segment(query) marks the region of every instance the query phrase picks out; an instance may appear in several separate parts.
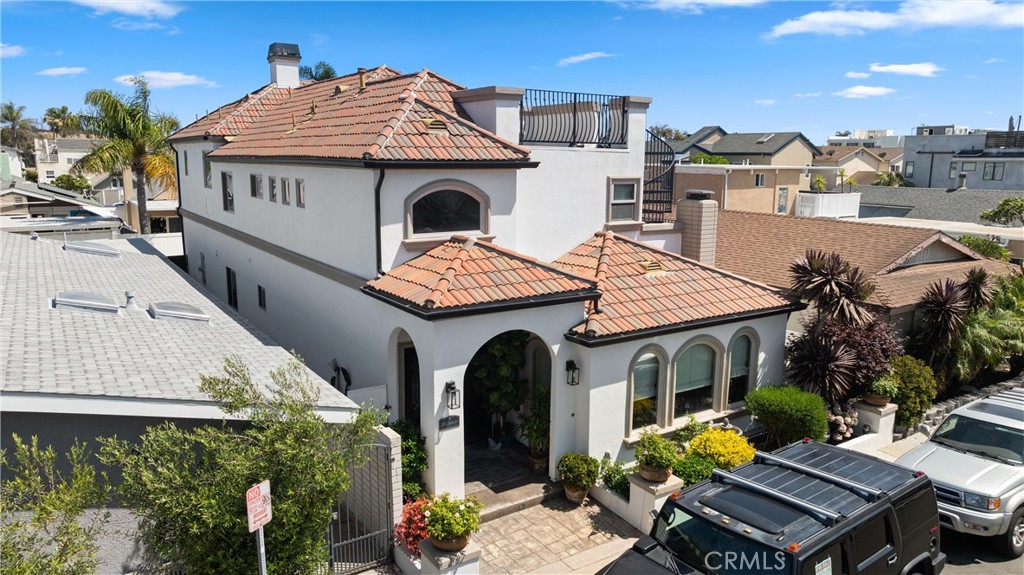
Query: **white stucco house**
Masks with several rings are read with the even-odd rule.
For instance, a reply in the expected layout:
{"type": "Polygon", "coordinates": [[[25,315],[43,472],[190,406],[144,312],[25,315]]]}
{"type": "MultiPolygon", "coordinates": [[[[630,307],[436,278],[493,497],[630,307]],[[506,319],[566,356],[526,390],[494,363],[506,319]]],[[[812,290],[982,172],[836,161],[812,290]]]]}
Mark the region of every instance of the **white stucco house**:
{"type": "Polygon", "coordinates": [[[491,86],[469,90],[429,70],[405,75],[384,65],[319,83],[298,80],[299,47],[275,42],[269,47],[270,83],[218,109],[170,137],[178,161],[184,242],[190,274],[277,341],[300,352],[310,367],[358,402],[371,401],[395,417],[417,421],[427,440],[429,466],[424,478],[430,491],[464,494],[465,442],[490,425],[490,415],[481,411],[467,366],[491,338],[516,329],[529,333],[523,386],[550,385],[550,476],[558,457],[569,450],[629,459],[640,427],[654,425],[671,432],[688,412],[707,420],[742,414],[743,390],[781,381],[786,320],[800,306],[771,288],[713,268],[716,204],[705,196],[692,193],[677,206],[678,222],[646,224],[650,198],[644,196],[647,98],[566,93],[491,86]]]}

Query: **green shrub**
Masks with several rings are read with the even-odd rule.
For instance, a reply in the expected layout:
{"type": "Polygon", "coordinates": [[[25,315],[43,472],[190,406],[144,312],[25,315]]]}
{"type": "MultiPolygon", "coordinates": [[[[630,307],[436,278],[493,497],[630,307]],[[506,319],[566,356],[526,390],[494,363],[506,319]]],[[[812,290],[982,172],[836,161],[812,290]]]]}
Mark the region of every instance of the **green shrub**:
{"type": "Polygon", "coordinates": [[[588,489],[594,486],[600,473],[600,462],[595,458],[586,454],[570,452],[562,456],[557,465],[557,470],[563,483],[579,488],[588,489]]]}
{"type": "Polygon", "coordinates": [[[678,477],[685,481],[685,485],[691,485],[707,479],[711,477],[712,471],[715,467],[715,462],[711,458],[693,453],[689,453],[679,458],[673,468],[673,473],[678,477]]]}
{"type": "Polygon", "coordinates": [[[601,483],[608,489],[613,492],[626,501],[629,501],[630,488],[628,478],[628,474],[623,465],[620,461],[611,462],[611,457],[607,456],[601,460],[601,483]]]}
{"type": "Polygon", "coordinates": [[[712,428],[692,440],[686,454],[706,457],[712,461],[717,468],[729,469],[752,460],[755,454],[755,449],[747,439],[735,432],[712,428]]]}
{"type": "Polygon", "coordinates": [[[899,394],[900,390],[899,381],[891,375],[887,374],[874,381],[870,386],[870,391],[878,395],[891,398],[899,394]]]}
{"type": "Polygon", "coordinates": [[[479,531],[481,503],[471,496],[464,499],[453,498],[447,492],[432,498],[423,513],[426,519],[426,529],[433,538],[440,540],[458,539],[479,531]]]}
{"type": "Polygon", "coordinates": [[[898,393],[894,394],[891,398],[899,407],[896,413],[897,424],[912,428],[919,423],[923,414],[928,410],[937,394],[938,385],[931,369],[922,361],[907,355],[895,358],[892,362],[892,377],[899,382],[898,393]]]}
{"type": "Polygon", "coordinates": [[[638,464],[650,468],[660,469],[672,467],[678,456],[678,450],[673,442],[663,437],[652,429],[647,429],[641,433],[639,441],[635,447],[635,453],[638,464]]]}
{"type": "Polygon", "coordinates": [[[387,425],[401,437],[403,492],[404,501],[412,501],[425,494],[422,478],[422,473],[427,467],[427,454],[425,446],[425,437],[421,436],[419,428],[416,423],[403,420],[397,420],[387,425]]]}
{"type": "Polygon", "coordinates": [[[677,446],[681,450],[685,450],[687,444],[695,438],[709,429],[708,423],[699,422],[692,414],[686,414],[687,421],[686,426],[679,430],[676,434],[673,439],[677,446]]]}
{"type": "Polygon", "coordinates": [[[828,430],[827,411],[823,400],[820,396],[789,386],[765,386],[749,393],[745,398],[748,409],[766,429],[771,439],[779,445],[784,445],[806,437],[818,440],[824,439],[828,430]]]}

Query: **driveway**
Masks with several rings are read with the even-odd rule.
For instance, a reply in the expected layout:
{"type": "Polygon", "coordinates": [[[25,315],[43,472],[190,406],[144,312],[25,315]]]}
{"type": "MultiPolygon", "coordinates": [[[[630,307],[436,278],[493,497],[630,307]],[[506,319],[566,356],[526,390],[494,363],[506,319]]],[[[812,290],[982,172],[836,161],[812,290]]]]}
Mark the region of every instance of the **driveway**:
{"type": "Polygon", "coordinates": [[[947,554],[947,565],[942,575],[1019,575],[1024,574],[1024,558],[1010,559],[994,550],[989,538],[957,533],[943,529],[941,543],[943,551],[947,554]]]}

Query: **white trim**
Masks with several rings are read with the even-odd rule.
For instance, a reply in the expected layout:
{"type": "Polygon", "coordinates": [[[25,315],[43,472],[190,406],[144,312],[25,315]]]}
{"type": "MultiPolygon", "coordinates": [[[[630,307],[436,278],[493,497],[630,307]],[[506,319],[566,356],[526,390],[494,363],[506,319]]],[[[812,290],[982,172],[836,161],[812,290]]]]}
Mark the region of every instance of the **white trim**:
{"type": "Polygon", "coordinates": [[[678,424],[680,419],[687,414],[674,414],[674,401],[676,378],[676,365],[686,351],[698,345],[706,345],[715,352],[712,386],[712,404],[710,409],[698,413],[708,411],[721,412],[726,411],[723,380],[724,369],[723,364],[726,348],[718,339],[710,335],[702,334],[689,338],[673,355],[669,364],[670,375],[666,389],[666,413],[667,427],[678,424]]]}
{"type": "Polygon", "coordinates": [[[667,407],[664,401],[664,389],[666,385],[669,366],[668,355],[664,348],[657,344],[649,344],[642,347],[634,354],[629,363],[627,374],[627,391],[625,437],[629,438],[644,428],[633,429],[634,379],[634,371],[640,358],[650,353],[657,357],[659,364],[658,378],[655,397],[656,404],[655,409],[655,426],[663,427],[667,407]]]}
{"type": "Polygon", "coordinates": [[[438,240],[447,241],[453,235],[464,235],[472,237],[489,236],[490,220],[490,198],[483,190],[469,183],[455,179],[443,179],[430,182],[418,188],[406,197],[404,208],[404,243],[419,240],[438,240]],[[415,233],[413,227],[413,205],[421,199],[435,192],[445,190],[453,190],[468,195],[477,201],[480,207],[479,216],[480,229],[458,230],[445,232],[427,233],[415,233]]]}

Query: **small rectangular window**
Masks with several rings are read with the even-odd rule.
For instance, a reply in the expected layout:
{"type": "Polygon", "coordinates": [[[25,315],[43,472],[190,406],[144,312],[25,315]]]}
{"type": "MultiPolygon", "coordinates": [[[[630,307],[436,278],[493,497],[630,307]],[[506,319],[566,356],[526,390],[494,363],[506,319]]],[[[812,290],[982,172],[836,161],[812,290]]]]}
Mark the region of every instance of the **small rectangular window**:
{"type": "Polygon", "coordinates": [[[284,205],[288,205],[290,202],[290,181],[286,178],[281,178],[281,203],[284,205]]]}
{"type": "Polygon", "coordinates": [[[951,162],[949,169],[949,178],[954,179],[958,177],[959,171],[957,162],[951,162]]]}
{"type": "Polygon", "coordinates": [[[914,174],[914,167],[915,161],[906,161],[904,167],[904,176],[907,178],[912,178],[914,174]]]}
{"type": "Polygon", "coordinates": [[[229,172],[221,172],[222,176],[222,191],[223,207],[224,211],[230,212],[234,212],[234,202],[233,189],[232,174],[229,172]]]}
{"type": "Polygon", "coordinates": [[[266,290],[262,285],[258,285],[258,304],[260,309],[266,310],[266,290]]]}
{"type": "Polygon", "coordinates": [[[782,214],[788,213],[788,187],[781,187],[778,192],[777,213],[782,214]]]}
{"type": "Polygon", "coordinates": [[[305,208],[305,188],[303,179],[296,179],[295,184],[296,206],[301,208],[305,208]]]}
{"type": "Polygon", "coordinates": [[[45,174],[45,175],[47,179],[51,179],[55,178],[55,172],[52,170],[47,170],[45,174]]]}
{"type": "Polygon", "coordinates": [[[235,271],[229,267],[226,267],[227,283],[227,292],[228,304],[232,307],[237,310],[238,306],[237,281],[235,271]]]}
{"type": "Polygon", "coordinates": [[[261,174],[250,174],[250,183],[251,197],[258,198],[263,198],[263,187],[262,189],[263,181],[261,174]]]}
{"type": "Polygon", "coordinates": [[[182,166],[184,175],[186,176],[189,174],[188,169],[188,155],[187,150],[183,150],[183,157],[182,166]]]}
{"type": "Polygon", "coordinates": [[[761,173],[757,173],[755,176],[755,187],[765,187],[765,174],[761,173]]]}
{"type": "Polygon", "coordinates": [[[983,179],[997,181],[1003,179],[1005,163],[1001,162],[992,163],[987,161],[984,165],[983,174],[983,179]]]}
{"type": "Polygon", "coordinates": [[[70,157],[66,159],[66,163],[69,165],[73,165],[74,163],[74,158],[70,158],[70,157]]]}
{"type": "Polygon", "coordinates": [[[858,529],[854,534],[855,562],[862,569],[868,566],[874,561],[878,561],[877,556],[892,545],[891,531],[886,516],[881,516],[870,521],[858,529]]]}
{"type": "Polygon", "coordinates": [[[610,208],[610,214],[609,221],[635,221],[637,218],[637,182],[613,182],[611,187],[610,208]]]}
{"type": "Polygon", "coordinates": [[[976,171],[976,162],[963,162],[962,167],[962,172],[972,172],[976,171]]]}
{"type": "Polygon", "coordinates": [[[212,168],[210,159],[206,156],[210,152],[203,152],[203,167],[204,187],[212,189],[212,168]]]}
{"type": "Polygon", "coordinates": [[[277,179],[273,176],[268,176],[268,187],[269,201],[277,203],[277,179]]]}

